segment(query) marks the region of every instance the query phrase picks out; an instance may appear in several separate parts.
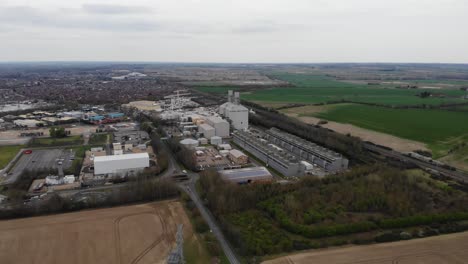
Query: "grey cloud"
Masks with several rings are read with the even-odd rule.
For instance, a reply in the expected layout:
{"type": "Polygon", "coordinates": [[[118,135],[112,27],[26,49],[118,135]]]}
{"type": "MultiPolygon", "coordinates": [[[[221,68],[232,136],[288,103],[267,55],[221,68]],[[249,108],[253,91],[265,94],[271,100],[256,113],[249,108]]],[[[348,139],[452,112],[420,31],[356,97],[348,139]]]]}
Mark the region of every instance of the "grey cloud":
{"type": "Polygon", "coordinates": [[[304,29],[307,27],[301,24],[296,24],[278,23],[275,21],[267,21],[261,20],[263,21],[251,21],[250,23],[232,27],[231,30],[232,33],[241,34],[252,34],[269,33],[287,30],[288,31],[294,31],[304,29]]]}
{"type": "Polygon", "coordinates": [[[121,14],[132,14],[151,13],[153,9],[143,6],[128,6],[122,5],[100,4],[85,4],[81,7],[85,12],[97,14],[106,14],[110,15],[121,14]]]}
{"type": "Polygon", "coordinates": [[[0,21],[3,25],[16,26],[39,27],[84,29],[114,31],[148,31],[157,29],[159,26],[157,22],[144,19],[145,18],[120,19],[107,16],[91,15],[86,16],[74,15],[64,12],[53,11],[45,12],[39,9],[20,6],[0,8],[0,21]]]}
{"type": "Polygon", "coordinates": [[[267,33],[276,31],[280,29],[280,28],[274,25],[260,24],[259,25],[255,24],[249,24],[251,25],[246,25],[234,27],[232,28],[232,32],[240,34],[249,33],[255,34],[256,33],[267,33]]]}

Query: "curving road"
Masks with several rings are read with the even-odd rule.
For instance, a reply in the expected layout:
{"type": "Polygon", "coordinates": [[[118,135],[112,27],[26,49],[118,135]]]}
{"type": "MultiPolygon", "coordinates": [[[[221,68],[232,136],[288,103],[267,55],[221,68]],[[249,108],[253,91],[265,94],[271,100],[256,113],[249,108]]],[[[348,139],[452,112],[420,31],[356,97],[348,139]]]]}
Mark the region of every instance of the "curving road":
{"type": "MultiPolygon", "coordinates": [[[[195,183],[199,178],[199,174],[192,172],[188,172],[189,180],[188,182],[180,183],[179,186],[182,190],[188,194],[198,209],[214,235],[219,242],[227,258],[231,264],[240,264],[240,262],[235,255],[233,250],[224,236],[216,221],[214,217],[211,213],[208,208],[205,207],[198,194],[195,187],[195,183]]],[[[165,173],[163,173],[162,177],[170,177],[175,174],[181,173],[182,170],[179,164],[173,155],[169,147],[165,144],[163,144],[168,154],[169,158],[169,164],[168,168],[165,173]]]]}
{"type": "MultiPolygon", "coordinates": [[[[233,250],[224,236],[216,221],[214,217],[211,213],[208,208],[205,207],[198,194],[195,187],[195,182],[199,179],[199,175],[200,174],[188,171],[189,181],[178,184],[181,190],[187,193],[195,204],[214,235],[219,242],[227,258],[231,264],[240,264],[240,262],[235,255],[233,250]]],[[[182,173],[182,169],[173,154],[169,147],[163,142],[163,146],[168,154],[168,162],[169,162],[167,170],[161,175],[162,178],[167,177],[171,177],[178,174],[182,173]]]]}
{"type": "Polygon", "coordinates": [[[224,236],[216,221],[214,217],[209,210],[205,207],[198,194],[195,188],[195,181],[199,175],[195,173],[190,173],[190,179],[189,183],[185,184],[180,184],[183,189],[190,197],[199,210],[201,215],[205,220],[212,232],[219,242],[227,258],[231,264],[240,264],[240,262],[237,258],[228,242],[224,236]]]}

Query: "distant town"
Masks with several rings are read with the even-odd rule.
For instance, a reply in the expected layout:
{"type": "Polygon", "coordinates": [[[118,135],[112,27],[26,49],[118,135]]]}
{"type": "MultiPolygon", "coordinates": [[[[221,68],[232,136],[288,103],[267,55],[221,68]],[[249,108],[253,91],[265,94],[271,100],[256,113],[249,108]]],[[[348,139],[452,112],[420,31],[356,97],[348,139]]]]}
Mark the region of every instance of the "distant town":
{"type": "MultiPolygon", "coordinates": [[[[371,244],[428,237],[468,230],[467,186],[465,128],[461,121],[467,112],[468,71],[465,66],[366,64],[258,65],[88,64],[72,64],[62,67],[52,65],[0,67],[0,218],[6,221],[0,221],[0,246],[12,243],[15,248],[46,233],[62,237],[53,241],[64,243],[74,258],[88,254],[90,263],[99,262],[100,254],[105,255],[103,263],[145,262],[172,263],[284,263],[285,257],[276,258],[278,254],[349,244],[371,244]],[[69,237],[74,231],[83,234],[83,239],[91,239],[98,231],[118,246],[106,247],[99,241],[91,251],[69,237]],[[27,226],[33,226],[32,232],[18,234],[27,226]],[[435,126],[434,122],[447,125],[445,130],[435,126]],[[55,223],[43,231],[50,221],[55,223]],[[190,262],[200,258],[205,262],[190,262]],[[12,242],[17,235],[20,242],[12,242]]],[[[36,253],[20,257],[0,253],[10,263],[31,261],[39,254],[52,263],[66,258],[49,253],[49,247],[40,244],[36,253]]],[[[458,241],[447,252],[459,255],[458,241]]],[[[420,247],[418,240],[405,242],[420,247]]],[[[387,249],[403,247],[397,242],[387,249]]],[[[440,246],[437,239],[432,247],[440,246]]]]}

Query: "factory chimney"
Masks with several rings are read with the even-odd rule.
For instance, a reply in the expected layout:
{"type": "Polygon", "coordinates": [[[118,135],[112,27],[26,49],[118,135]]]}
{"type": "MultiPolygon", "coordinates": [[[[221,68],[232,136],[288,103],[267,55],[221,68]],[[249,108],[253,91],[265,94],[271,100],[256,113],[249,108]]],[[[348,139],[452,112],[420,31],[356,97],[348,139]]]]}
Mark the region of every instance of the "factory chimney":
{"type": "Polygon", "coordinates": [[[240,103],[240,96],[239,92],[235,92],[234,95],[234,103],[237,105],[241,104],[240,103]]]}
{"type": "Polygon", "coordinates": [[[229,103],[233,103],[233,90],[228,90],[228,101],[229,103]]]}

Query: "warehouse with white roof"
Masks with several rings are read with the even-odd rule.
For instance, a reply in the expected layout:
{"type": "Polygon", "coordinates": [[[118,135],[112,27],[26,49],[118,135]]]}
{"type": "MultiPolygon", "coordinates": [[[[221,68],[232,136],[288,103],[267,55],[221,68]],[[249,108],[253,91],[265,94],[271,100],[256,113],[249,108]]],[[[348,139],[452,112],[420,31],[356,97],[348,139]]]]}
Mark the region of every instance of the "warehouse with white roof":
{"type": "Polygon", "coordinates": [[[269,171],[264,167],[251,167],[249,168],[238,169],[228,170],[219,170],[219,174],[224,180],[239,184],[260,183],[268,183],[273,181],[273,177],[269,171]]]}
{"type": "Polygon", "coordinates": [[[116,155],[108,156],[100,156],[94,157],[94,175],[115,174],[120,174],[120,175],[128,173],[133,174],[141,171],[145,168],[150,166],[148,153],[137,153],[133,154],[116,155]]]}

